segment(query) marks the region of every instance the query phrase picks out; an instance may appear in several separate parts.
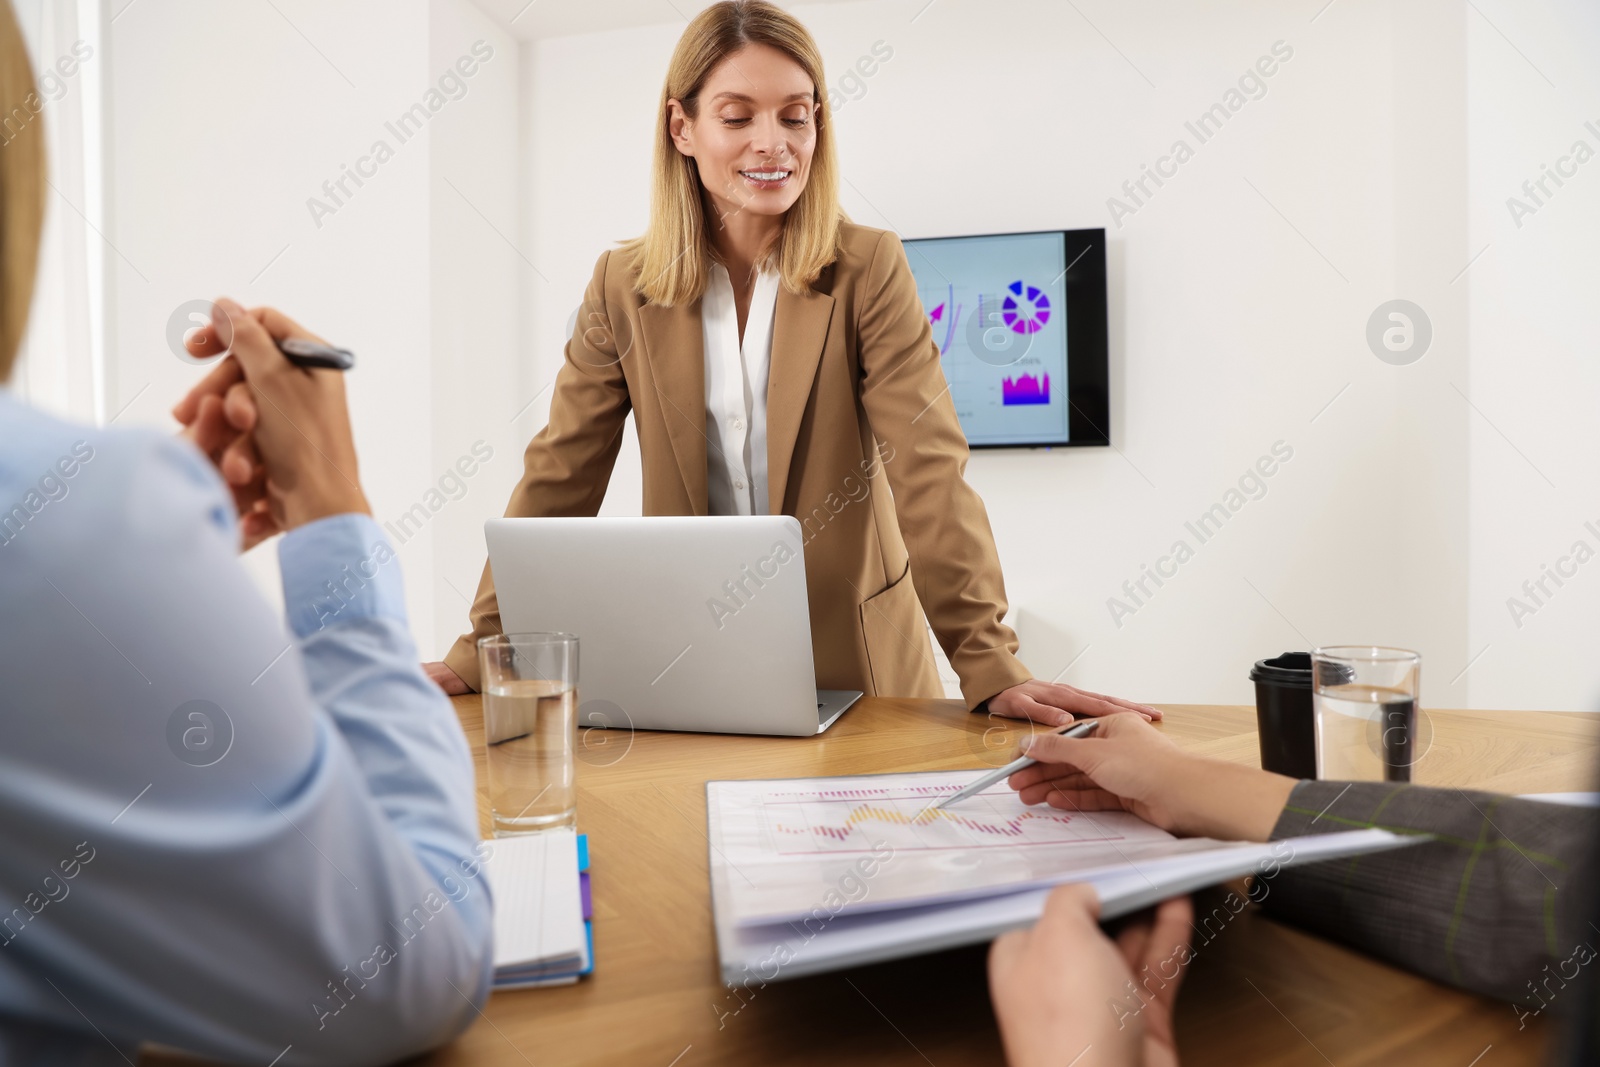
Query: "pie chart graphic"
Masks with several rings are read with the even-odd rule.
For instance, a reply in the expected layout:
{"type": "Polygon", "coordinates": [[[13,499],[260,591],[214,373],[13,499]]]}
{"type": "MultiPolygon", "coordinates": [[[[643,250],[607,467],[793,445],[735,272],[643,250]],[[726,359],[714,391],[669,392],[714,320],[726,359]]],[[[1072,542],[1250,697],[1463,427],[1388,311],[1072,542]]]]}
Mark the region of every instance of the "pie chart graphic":
{"type": "Polygon", "coordinates": [[[1049,320],[1051,312],[1048,296],[1037,288],[1017,279],[1008,288],[1009,292],[1002,303],[1002,319],[1009,328],[1020,334],[1031,334],[1039,331],[1049,320]]]}

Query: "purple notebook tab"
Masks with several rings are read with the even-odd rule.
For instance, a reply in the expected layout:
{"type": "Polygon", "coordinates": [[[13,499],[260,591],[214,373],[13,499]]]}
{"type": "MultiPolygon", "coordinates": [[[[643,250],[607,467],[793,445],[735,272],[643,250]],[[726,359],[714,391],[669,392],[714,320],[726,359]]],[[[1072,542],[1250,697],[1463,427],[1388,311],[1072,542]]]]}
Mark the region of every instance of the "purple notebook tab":
{"type": "Polygon", "coordinates": [[[586,920],[592,918],[592,905],[590,879],[589,873],[584,872],[580,874],[580,890],[583,916],[586,920]]]}

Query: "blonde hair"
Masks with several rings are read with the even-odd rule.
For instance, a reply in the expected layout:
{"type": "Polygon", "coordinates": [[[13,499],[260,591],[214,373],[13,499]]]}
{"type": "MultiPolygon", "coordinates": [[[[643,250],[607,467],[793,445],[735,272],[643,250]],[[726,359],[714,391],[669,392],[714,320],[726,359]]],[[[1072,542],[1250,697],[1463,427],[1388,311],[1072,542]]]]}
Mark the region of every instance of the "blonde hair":
{"type": "Polygon", "coordinates": [[[698,116],[698,95],[711,72],[728,56],[753,43],[771,46],[795,61],[812,80],[817,133],[807,184],[793,206],[786,212],[777,244],[769,250],[785,289],[797,294],[804,293],[841,251],[837,155],[827,103],[822,59],[815,42],[803,25],[784,10],[762,0],[724,0],[702,11],[688,26],[673,52],[660,101],[654,151],[650,220],[646,233],[623,246],[634,258],[634,289],[652,302],[665,305],[693,302],[705,292],[711,261],[710,225],[694,161],[676,149],[670,136],[668,100],[678,99],[691,120],[698,116]]]}
{"type": "Polygon", "coordinates": [[[10,0],[0,0],[0,383],[8,378],[21,342],[32,297],[43,220],[45,176],[44,133],[39,111],[42,107],[32,72],[32,68],[10,0]]]}

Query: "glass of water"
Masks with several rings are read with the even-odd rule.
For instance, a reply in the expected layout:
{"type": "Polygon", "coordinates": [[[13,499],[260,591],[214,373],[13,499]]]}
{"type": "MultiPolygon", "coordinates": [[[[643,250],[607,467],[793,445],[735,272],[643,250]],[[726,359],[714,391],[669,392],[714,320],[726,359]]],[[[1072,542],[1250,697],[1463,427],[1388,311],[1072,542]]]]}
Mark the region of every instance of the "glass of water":
{"type": "Polygon", "coordinates": [[[1326,780],[1385,781],[1409,782],[1413,763],[1421,754],[1418,744],[1418,705],[1420,678],[1420,655],[1414,651],[1374,646],[1332,646],[1312,650],[1313,690],[1317,777],[1326,780]]]}
{"type": "Polygon", "coordinates": [[[526,633],[489,636],[478,641],[487,755],[487,776],[494,836],[512,836],[576,824],[575,757],[578,666],[578,637],[567,633],[526,633]]]}

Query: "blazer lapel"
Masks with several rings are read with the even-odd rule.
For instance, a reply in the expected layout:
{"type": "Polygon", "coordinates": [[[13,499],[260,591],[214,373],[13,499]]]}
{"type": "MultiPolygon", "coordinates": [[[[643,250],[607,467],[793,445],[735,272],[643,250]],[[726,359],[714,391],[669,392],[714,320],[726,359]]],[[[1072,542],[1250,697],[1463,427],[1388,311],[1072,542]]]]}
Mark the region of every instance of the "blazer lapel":
{"type": "Polygon", "coordinates": [[[667,307],[648,303],[639,312],[650,376],[694,515],[708,515],[707,464],[707,440],[705,430],[705,376],[703,335],[699,303],[667,307]]]}
{"type": "Polygon", "coordinates": [[[769,371],[767,418],[769,514],[782,513],[793,454],[806,404],[818,369],[834,307],[832,295],[814,289],[803,295],[796,295],[780,287],[776,305],[769,371]]]}

